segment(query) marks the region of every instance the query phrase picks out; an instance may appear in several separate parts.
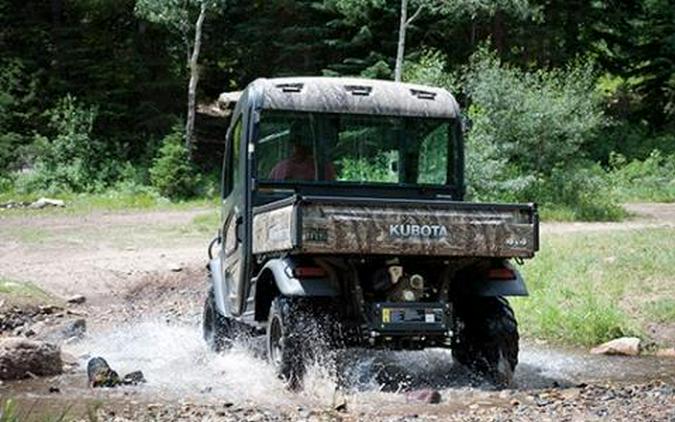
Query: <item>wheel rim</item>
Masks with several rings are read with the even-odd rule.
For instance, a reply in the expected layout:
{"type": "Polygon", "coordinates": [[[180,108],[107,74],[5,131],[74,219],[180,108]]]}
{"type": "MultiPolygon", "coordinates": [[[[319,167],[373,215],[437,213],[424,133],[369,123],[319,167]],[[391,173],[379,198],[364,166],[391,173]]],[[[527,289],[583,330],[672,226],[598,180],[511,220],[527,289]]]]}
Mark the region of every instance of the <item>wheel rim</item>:
{"type": "Polygon", "coordinates": [[[269,355],[270,361],[276,368],[280,367],[282,362],[283,346],[283,331],[282,327],[281,322],[278,317],[274,317],[271,322],[269,332],[269,355]]]}

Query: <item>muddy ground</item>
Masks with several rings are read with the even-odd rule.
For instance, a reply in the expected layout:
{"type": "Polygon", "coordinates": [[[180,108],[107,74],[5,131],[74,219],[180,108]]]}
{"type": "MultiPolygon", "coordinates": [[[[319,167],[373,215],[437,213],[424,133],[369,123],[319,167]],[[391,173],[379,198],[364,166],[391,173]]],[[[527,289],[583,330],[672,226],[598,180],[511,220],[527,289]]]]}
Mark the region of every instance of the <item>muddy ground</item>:
{"type": "MultiPolygon", "coordinates": [[[[447,350],[387,353],[352,350],[337,358],[344,385],[338,388],[335,374],[318,364],[311,368],[303,393],[288,392],[251,345],[239,345],[230,352],[218,355],[208,352],[200,336],[199,323],[205,283],[206,246],[211,238],[210,230],[194,223],[194,218],[209,214],[212,210],[95,213],[84,215],[69,215],[47,211],[26,215],[16,211],[0,212],[0,278],[32,282],[61,299],[80,293],[88,299],[84,305],[69,305],[59,302],[64,309],[40,318],[50,323],[82,316],[88,321],[85,338],[62,345],[67,360],[74,364],[66,375],[0,384],[0,398],[16,397],[22,415],[37,419],[68,410],[68,418],[91,419],[90,413],[109,420],[286,420],[309,419],[381,420],[675,420],[675,359],[646,356],[635,358],[591,356],[584,350],[553,348],[530,339],[524,339],[513,389],[494,391],[453,364],[447,350]],[[121,373],[141,369],[149,382],[142,386],[97,390],[88,389],[84,366],[89,356],[102,355],[121,373]],[[439,389],[442,399],[440,404],[426,404],[411,399],[406,392],[427,388],[439,389]]],[[[542,225],[542,240],[547,234],[581,231],[634,230],[675,225],[675,205],[636,204],[628,207],[638,217],[623,223],[555,223],[542,225]]],[[[10,306],[1,297],[0,306],[10,306]]]]}

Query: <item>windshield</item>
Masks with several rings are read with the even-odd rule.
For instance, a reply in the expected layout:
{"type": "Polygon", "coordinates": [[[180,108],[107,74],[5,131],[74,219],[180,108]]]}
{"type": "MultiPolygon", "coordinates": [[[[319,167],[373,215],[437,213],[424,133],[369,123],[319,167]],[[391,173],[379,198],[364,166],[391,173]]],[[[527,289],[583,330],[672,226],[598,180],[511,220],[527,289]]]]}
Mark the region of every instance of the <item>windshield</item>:
{"type": "Polygon", "coordinates": [[[262,182],[282,182],[424,185],[444,185],[449,184],[448,157],[452,157],[453,144],[451,130],[454,126],[451,120],[399,117],[265,111],[260,121],[256,153],[257,179],[262,182]]]}

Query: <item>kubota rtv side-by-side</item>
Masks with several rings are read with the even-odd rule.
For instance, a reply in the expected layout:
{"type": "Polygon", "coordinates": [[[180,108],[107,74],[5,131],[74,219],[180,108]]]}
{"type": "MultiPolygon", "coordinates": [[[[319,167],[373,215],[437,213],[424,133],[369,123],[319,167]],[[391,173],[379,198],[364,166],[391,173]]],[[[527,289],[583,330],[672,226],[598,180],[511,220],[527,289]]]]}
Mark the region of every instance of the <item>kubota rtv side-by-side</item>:
{"type": "Polygon", "coordinates": [[[218,236],[210,250],[208,294],[203,315],[204,338],[215,351],[227,347],[239,332],[266,335],[267,353],[278,374],[296,386],[301,383],[311,342],[319,339],[329,347],[370,347],[400,349],[451,348],[453,358],[501,387],[510,384],[518,357],[517,323],[505,296],[527,295],[522,277],[508,260],[533,257],[538,248],[538,215],[534,204],[496,204],[464,202],[464,165],[462,123],[458,105],[452,95],[444,89],[402,83],[344,78],[259,79],[250,84],[238,99],[227,135],[223,171],[222,218],[218,236]]]}

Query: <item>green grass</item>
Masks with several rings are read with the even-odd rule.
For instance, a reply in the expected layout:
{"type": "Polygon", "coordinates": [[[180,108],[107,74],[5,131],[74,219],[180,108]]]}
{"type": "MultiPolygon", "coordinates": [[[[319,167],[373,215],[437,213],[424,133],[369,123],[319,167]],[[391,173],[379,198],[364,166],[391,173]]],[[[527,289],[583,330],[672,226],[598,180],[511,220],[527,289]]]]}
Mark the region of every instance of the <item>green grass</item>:
{"type": "Polygon", "coordinates": [[[0,204],[12,201],[19,202],[32,202],[43,196],[64,201],[66,206],[62,208],[52,208],[37,210],[22,208],[2,211],[4,215],[11,215],[31,213],[36,214],[43,214],[47,212],[57,214],[84,214],[98,210],[109,211],[155,209],[186,209],[202,207],[212,207],[219,202],[216,198],[199,198],[183,201],[171,201],[151,192],[123,192],[111,190],[101,193],[75,194],[19,194],[13,191],[0,193],[0,204]]]}
{"type": "Polygon", "coordinates": [[[646,311],[650,318],[656,322],[663,323],[675,323],[675,299],[671,298],[661,298],[647,304],[646,305],[646,311]]]}
{"type": "Polygon", "coordinates": [[[645,338],[645,326],[652,321],[674,322],[675,277],[672,272],[675,267],[675,229],[654,229],[582,234],[546,235],[542,236],[542,249],[535,259],[527,262],[522,268],[531,296],[512,300],[520,322],[521,329],[525,335],[557,342],[582,345],[592,345],[623,335],[636,335],[645,338]]]}
{"type": "Polygon", "coordinates": [[[206,214],[202,214],[197,216],[193,218],[191,228],[195,230],[199,233],[209,234],[217,232],[220,221],[219,210],[215,210],[206,214]]]}
{"type": "Polygon", "coordinates": [[[23,298],[24,299],[47,300],[51,299],[51,296],[46,292],[38,287],[34,284],[29,282],[20,282],[3,278],[0,278],[0,294],[11,299],[23,298]]]}

